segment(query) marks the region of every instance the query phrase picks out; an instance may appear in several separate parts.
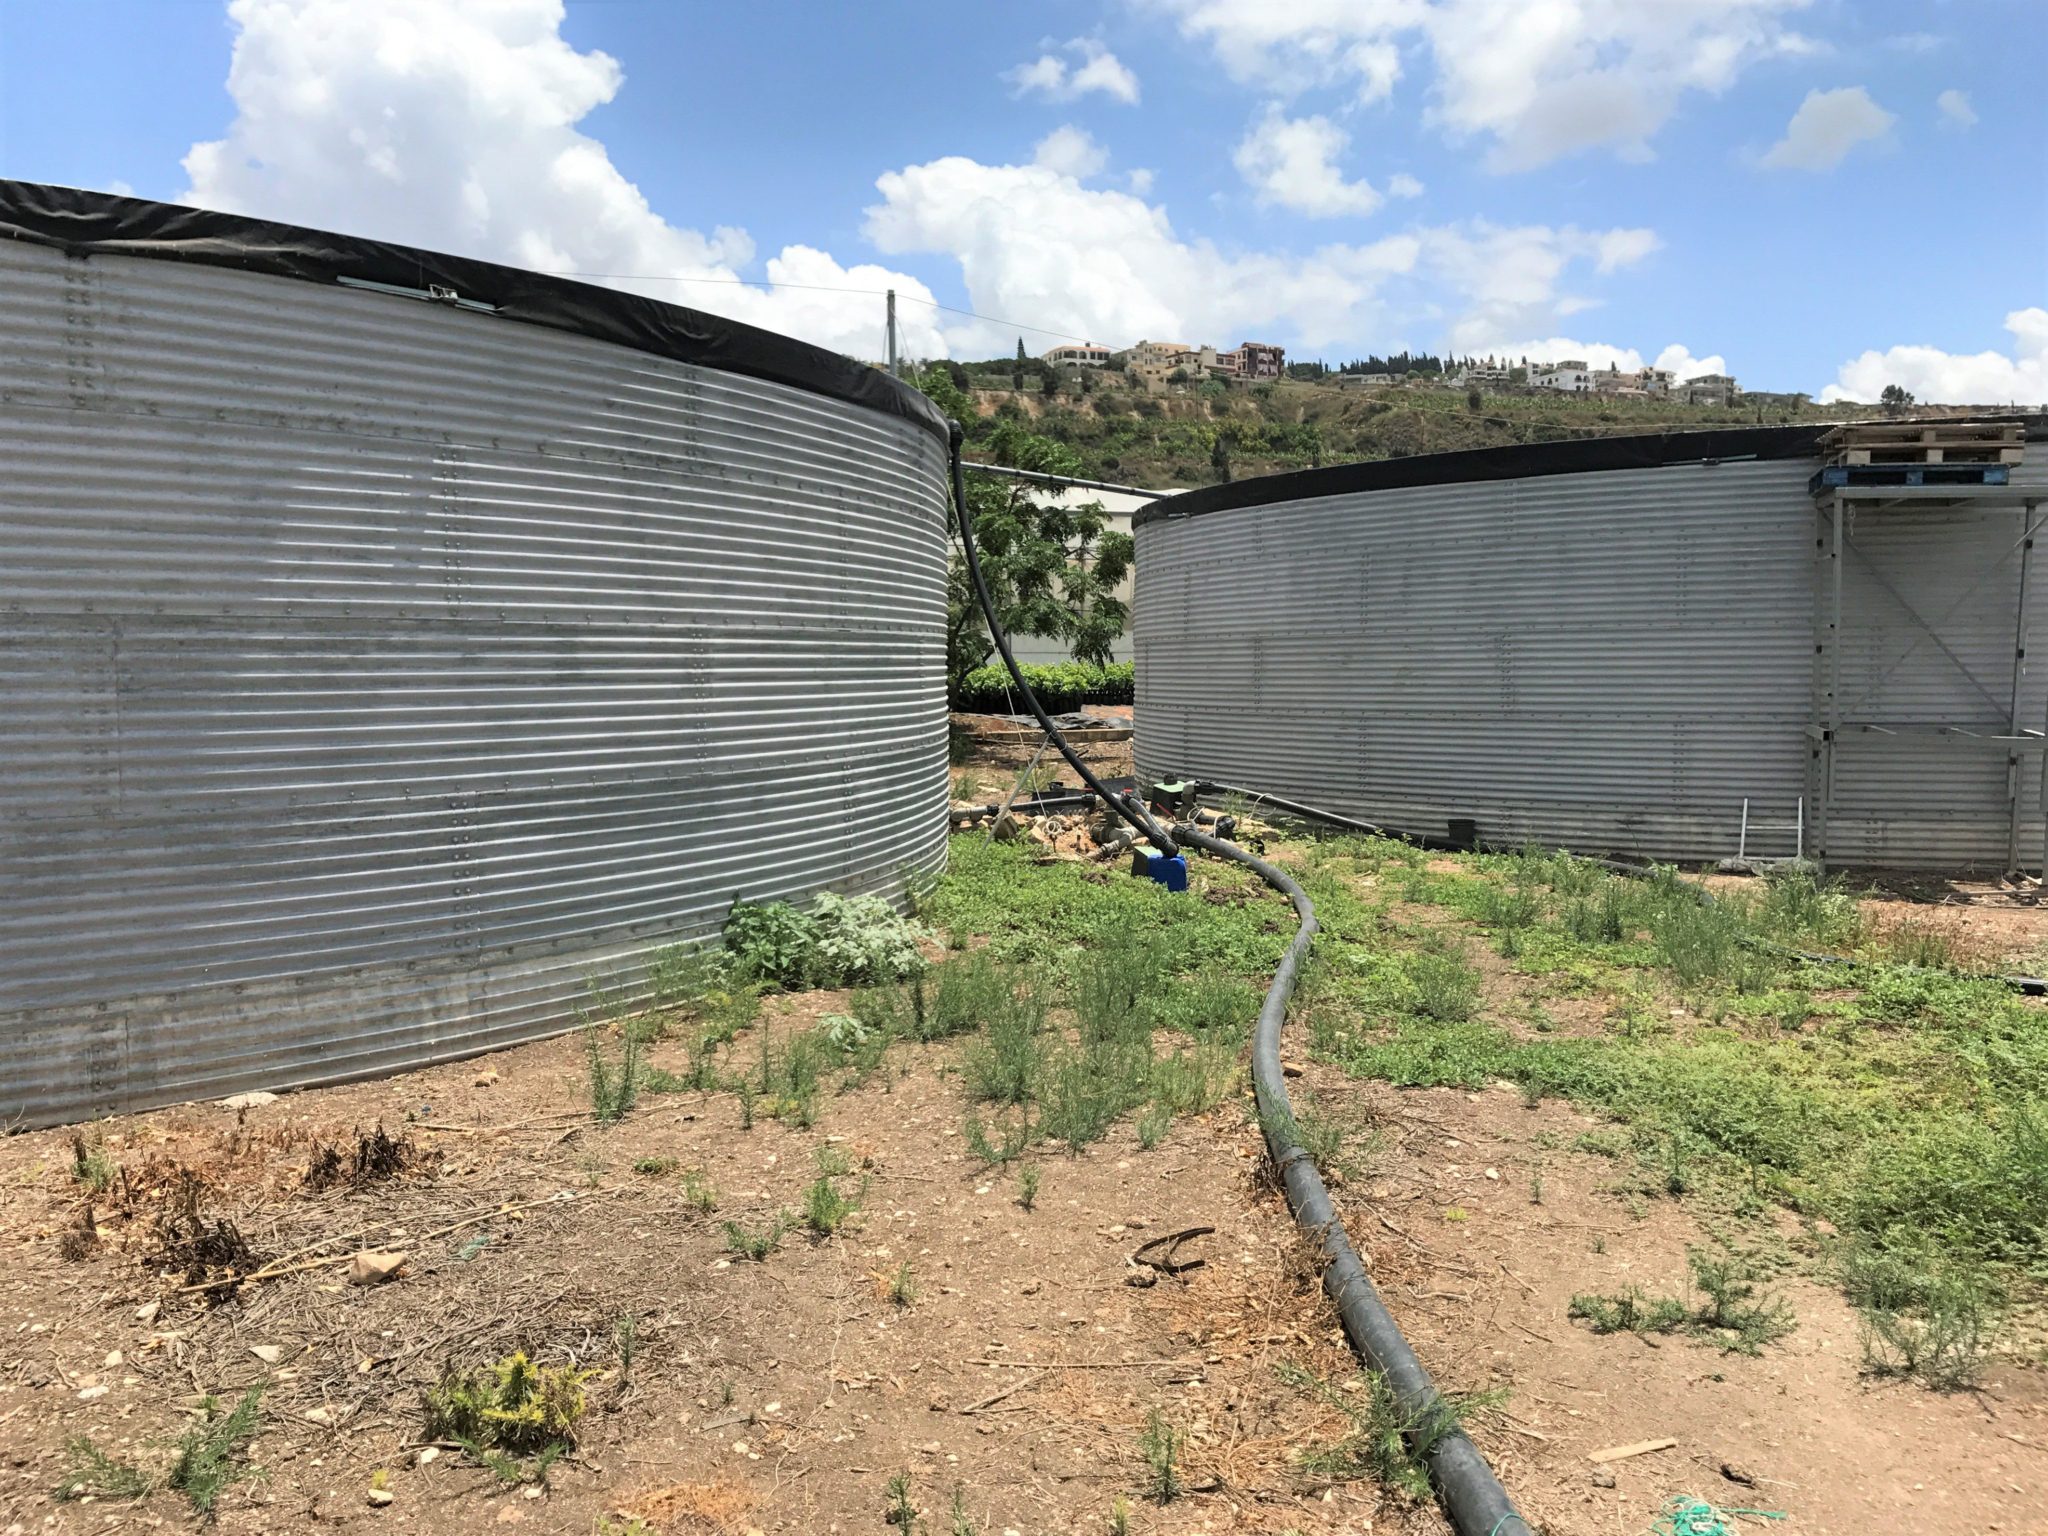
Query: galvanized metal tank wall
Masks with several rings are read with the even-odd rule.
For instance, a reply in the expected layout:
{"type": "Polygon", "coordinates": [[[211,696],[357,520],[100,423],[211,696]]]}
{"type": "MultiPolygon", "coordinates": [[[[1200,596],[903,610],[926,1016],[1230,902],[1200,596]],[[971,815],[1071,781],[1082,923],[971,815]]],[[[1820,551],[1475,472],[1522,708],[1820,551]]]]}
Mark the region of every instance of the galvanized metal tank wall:
{"type": "MultiPolygon", "coordinates": [[[[1191,775],[1244,784],[1411,832],[1445,835],[1450,818],[1473,817],[1485,842],[1542,841],[1681,859],[1733,853],[1743,797],[1759,821],[1788,824],[1806,787],[1813,641],[1811,461],[1789,459],[1628,469],[1386,489],[1172,517],[1170,502],[1137,526],[1137,761],[1143,775],[1191,775]]],[[[1792,833],[1752,838],[1752,852],[1789,856],[1792,833]]]]}
{"type": "MultiPolygon", "coordinates": [[[[2024,869],[2042,868],[2042,744],[2012,741],[2011,724],[2036,734],[2048,729],[2048,670],[2025,660],[2048,652],[2048,549],[2027,550],[2028,533],[2048,512],[2048,441],[2027,448],[2034,457],[2011,470],[2011,494],[1995,494],[1981,510],[1965,500],[1856,509],[1846,518],[1843,584],[1841,732],[1827,835],[1829,858],[1847,864],[2005,869],[2010,850],[2024,869]]],[[[1827,522],[1816,533],[1816,603],[1825,609],[1827,522]]]]}
{"type": "Polygon", "coordinates": [[[945,449],[913,422],[802,390],[417,299],[231,270],[0,242],[0,1069],[0,1123],[42,1123],[259,1087],[343,1079],[451,1057],[567,1027],[592,974],[630,974],[651,946],[715,932],[732,897],[800,897],[826,888],[891,892],[945,856],[945,449]]]}

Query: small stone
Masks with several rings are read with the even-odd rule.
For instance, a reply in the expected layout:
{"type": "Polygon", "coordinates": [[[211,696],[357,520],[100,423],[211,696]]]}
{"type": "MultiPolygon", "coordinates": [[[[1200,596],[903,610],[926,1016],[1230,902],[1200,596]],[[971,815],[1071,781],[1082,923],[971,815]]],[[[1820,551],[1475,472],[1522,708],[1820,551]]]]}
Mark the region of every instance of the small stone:
{"type": "Polygon", "coordinates": [[[440,1457],[441,1451],[438,1447],[428,1446],[420,1449],[415,1455],[415,1465],[422,1467],[429,1465],[440,1457]]]}
{"type": "Polygon", "coordinates": [[[267,1364],[275,1365],[281,1360],[283,1353],[282,1347],[274,1345],[255,1345],[250,1347],[250,1353],[260,1360],[267,1364]]]}
{"type": "Polygon", "coordinates": [[[106,1355],[103,1362],[104,1368],[112,1369],[120,1367],[125,1360],[121,1350],[113,1350],[106,1355]]]}
{"type": "Polygon", "coordinates": [[[278,1095],[264,1091],[252,1091],[232,1096],[221,1101],[221,1106],[227,1110],[240,1111],[262,1107],[276,1102],[278,1095]]]}
{"type": "Polygon", "coordinates": [[[499,1082],[499,1073],[494,1069],[486,1069],[478,1074],[474,1080],[475,1085],[481,1087],[489,1087],[499,1082]]]}
{"type": "Polygon", "coordinates": [[[367,1494],[367,1501],[370,1506],[379,1508],[391,1505],[395,1500],[395,1495],[388,1489],[372,1487],[367,1494]]]}
{"type": "Polygon", "coordinates": [[[1593,1468],[1591,1475],[1591,1481],[1594,1487],[1610,1489],[1616,1487],[1617,1481],[1614,1473],[1608,1468],[1602,1466],[1593,1468]]]}
{"type": "Polygon", "coordinates": [[[145,1323],[154,1322],[161,1310],[161,1303],[157,1301],[151,1301],[137,1308],[134,1314],[135,1319],[145,1323]]]}
{"type": "Polygon", "coordinates": [[[112,1390],[107,1386],[103,1385],[87,1386],[77,1392],[78,1399],[82,1401],[94,1401],[106,1396],[112,1390]]]}
{"type": "Polygon", "coordinates": [[[352,1257],[347,1277],[350,1284],[361,1286],[383,1283],[393,1278],[406,1261],[408,1253],[397,1250],[362,1250],[352,1257]]]}
{"type": "Polygon", "coordinates": [[[322,1407],[305,1411],[301,1416],[305,1421],[322,1426],[332,1425],[335,1421],[332,1413],[329,1409],[322,1407]]]}
{"type": "Polygon", "coordinates": [[[1283,1061],[1282,1066],[1283,1076],[1289,1078],[1300,1078],[1303,1074],[1304,1068],[1297,1062],[1283,1061]]]}
{"type": "Polygon", "coordinates": [[[1484,1177],[1489,1180],[1498,1181],[1500,1176],[1497,1168],[1490,1167],[1484,1170],[1484,1177]]]}
{"type": "Polygon", "coordinates": [[[537,1485],[530,1485],[524,1490],[523,1497],[530,1501],[539,1499],[543,1493],[543,1489],[537,1485]]]}

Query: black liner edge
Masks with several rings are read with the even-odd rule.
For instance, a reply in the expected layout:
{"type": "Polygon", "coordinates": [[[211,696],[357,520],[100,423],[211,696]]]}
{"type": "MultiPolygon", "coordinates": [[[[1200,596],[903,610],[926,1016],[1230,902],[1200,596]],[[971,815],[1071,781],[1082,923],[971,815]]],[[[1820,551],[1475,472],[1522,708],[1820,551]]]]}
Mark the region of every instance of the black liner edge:
{"type": "Polygon", "coordinates": [[[641,352],[789,386],[903,419],[948,440],[947,419],[924,395],[875,368],[801,341],[714,315],[609,288],[489,262],[231,214],[46,184],[0,178],[0,237],[54,247],[73,257],[114,256],[178,261],[327,283],[345,279],[420,291],[447,290],[460,299],[490,306],[500,318],[581,335],[641,352]]]}

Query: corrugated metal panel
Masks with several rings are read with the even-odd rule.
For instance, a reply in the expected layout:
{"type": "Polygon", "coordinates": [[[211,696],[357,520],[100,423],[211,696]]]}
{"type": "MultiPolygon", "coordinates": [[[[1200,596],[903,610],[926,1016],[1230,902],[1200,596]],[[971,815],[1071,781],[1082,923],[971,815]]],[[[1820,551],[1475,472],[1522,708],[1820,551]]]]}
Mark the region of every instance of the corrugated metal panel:
{"type": "MultiPolygon", "coordinates": [[[[2019,620],[2020,557],[2026,526],[2022,507],[1973,512],[1963,503],[1859,510],[1845,520],[1849,550],[1843,567],[1842,718],[1827,847],[1837,863],[2005,868],[2012,816],[2009,745],[1993,738],[2008,734],[2019,620]]],[[[2026,750],[2018,763],[2021,798],[2020,856],[2025,867],[2038,867],[2042,845],[2038,752],[2026,750]]],[[[2026,649],[2036,655],[2048,641],[2048,548],[2035,548],[2029,562],[2026,649]]],[[[2048,678],[2038,666],[2020,673],[2018,725],[2037,732],[2048,724],[2048,678]]],[[[2048,493],[2048,465],[2035,460],[2014,471],[2014,488],[2048,493]]]]}
{"type": "Polygon", "coordinates": [[[253,1087],[331,1080],[454,1056],[567,1026],[590,973],[632,969],[649,946],[714,931],[730,899],[899,887],[943,860],[945,468],[937,439],[907,422],[797,390],[405,298],[158,261],[93,258],[9,244],[0,261],[0,703],[0,1120],[44,1122],[253,1087]]]}
{"type": "MultiPolygon", "coordinates": [[[[1144,774],[1187,774],[1244,783],[1407,830],[1442,834],[1450,817],[1472,816],[1487,841],[1539,840],[1689,859],[1733,853],[1744,796],[1759,821],[1789,823],[1805,785],[1812,645],[1810,464],[1752,461],[1387,490],[1149,522],[1138,529],[1138,761],[1144,774]]],[[[1791,833],[1752,839],[1752,852],[1790,854],[1791,833]]]]}

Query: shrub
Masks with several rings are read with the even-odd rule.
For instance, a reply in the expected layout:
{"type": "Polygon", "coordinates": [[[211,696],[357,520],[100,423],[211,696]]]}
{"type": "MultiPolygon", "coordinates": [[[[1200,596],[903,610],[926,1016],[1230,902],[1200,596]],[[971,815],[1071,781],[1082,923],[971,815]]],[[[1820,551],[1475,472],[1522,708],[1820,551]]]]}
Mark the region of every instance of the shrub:
{"type": "Polygon", "coordinates": [[[574,1444],[575,1425],[586,1410],[583,1383],[593,1371],[534,1365],[521,1350],[479,1372],[447,1374],[424,1395],[425,1440],[453,1441],[507,1484],[545,1478],[549,1467],[574,1444]],[[518,1457],[533,1456],[532,1464],[522,1464],[518,1457]]]}
{"type": "Polygon", "coordinates": [[[923,964],[917,946],[925,931],[876,895],[847,897],[825,892],[807,913],[782,902],[764,903],[735,902],[723,930],[728,951],[745,972],[795,991],[814,986],[853,986],[903,980],[923,964]]]}
{"type": "MultiPolygon", "coordinates": [[[[1021,669],[1034,694],[1049,712],[1058,713],[1077,709],[1088,704],[1128,704],[1134,701],[1134,663],[1118,663],[1100,667],[1079,661],[1040,666],[1026,664],[1021,669]]],[[[974,713],[1008,713],[1026,708],[1005,666],[994,664],[971,669],[961,680],[951,705],[955,710],[974,713]]]]}

